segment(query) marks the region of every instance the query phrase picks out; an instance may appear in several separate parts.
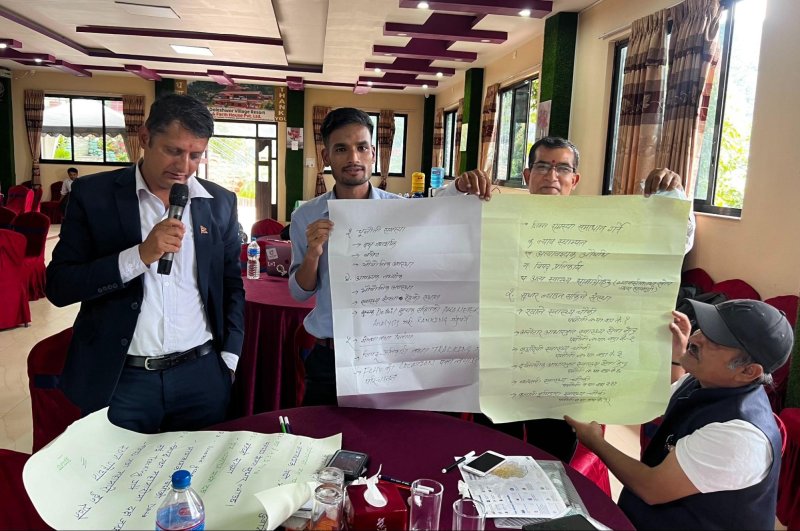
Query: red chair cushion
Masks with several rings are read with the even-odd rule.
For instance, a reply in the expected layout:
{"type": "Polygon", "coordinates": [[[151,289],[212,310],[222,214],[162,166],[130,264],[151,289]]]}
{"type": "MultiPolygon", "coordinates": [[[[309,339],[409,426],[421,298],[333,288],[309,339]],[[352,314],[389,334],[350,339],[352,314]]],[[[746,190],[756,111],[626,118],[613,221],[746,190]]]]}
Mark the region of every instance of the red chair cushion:
{"type": "Polygon", "coordinates": [[[714,283],[712,279],[704,269],[700,268],[695,268],[682,272],[681,277],[681,282],[685,284],[692,284],[701,289],[703,293],[710,291],[714,283]]]}
{"type": "Polygon", "coordinates": [[[280,234],[284,227],[280,222],[270,218],[266,218],[258,221],[251,226],[251,237],[256,237],[256,238],[269,235],[275,235],[280,234]]]}
{"type": "Polygon", "coordinates": [[[12,210],[17,214],[31,211],[33,203],[33,192],[30,188],[20,185],[9,188],[6,207],[12,210]]]}
{"type": "Polygon", "coordinates": [[[737,279],[730,279],[715,284],[711,287],[710,291],[723,293],[727,296],[729,300],[736,299],[748,299],[761,300],[761,296],[753,287],[743,280],[737,279]]]}

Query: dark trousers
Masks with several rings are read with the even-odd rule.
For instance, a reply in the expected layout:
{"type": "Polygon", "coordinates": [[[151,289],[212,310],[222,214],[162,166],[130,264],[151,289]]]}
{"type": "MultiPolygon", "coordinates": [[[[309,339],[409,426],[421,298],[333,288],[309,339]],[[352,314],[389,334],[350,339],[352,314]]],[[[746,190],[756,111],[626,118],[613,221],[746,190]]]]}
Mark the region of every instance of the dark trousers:
{"type": "Polygon", "coordinates": [[[305,391],[302,406],[338,405],[337,397],[334,350],[323,345],[316,344],[304,361],[305,373],[305,391]]]}
{"type": "Polygon", "coordinates": [[[124,367],[111,400],[108,415],[109,420],[114,424],[126,429],[142,433],[155,433],[168,431],[199,430],[225,420],[232,385],[230,371],[218,354],[213,352],[165,370],[149,371],[142,368],[124,367]]]}

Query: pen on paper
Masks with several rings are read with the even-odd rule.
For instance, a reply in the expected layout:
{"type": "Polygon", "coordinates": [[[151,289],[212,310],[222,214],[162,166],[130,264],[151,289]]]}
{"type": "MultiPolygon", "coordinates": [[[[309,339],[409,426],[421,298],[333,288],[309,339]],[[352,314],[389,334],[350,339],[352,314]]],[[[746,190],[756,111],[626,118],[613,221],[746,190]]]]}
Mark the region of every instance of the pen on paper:
{"type": "Polygon", "coordinates": [[[284,421],[286,433],[291,434],[293,433],[288,416],[284,416],[284,421]]]}
{"type": "Polygon", "coordinates": [[[451,464],[445,468],[442,469],[442,473],[447,473],[455,468],[467,459],[472,458],[475,454],[474,450],[470,452],[463,456],[457,459],[451,464]]]}
{"type": "Polygon", "coordinates": [[[280,425],[281,433],[287,433],[286,431],[286,427],[285,423],[284,418],[283,416],[279,416],[279,421],[280,425]]]}

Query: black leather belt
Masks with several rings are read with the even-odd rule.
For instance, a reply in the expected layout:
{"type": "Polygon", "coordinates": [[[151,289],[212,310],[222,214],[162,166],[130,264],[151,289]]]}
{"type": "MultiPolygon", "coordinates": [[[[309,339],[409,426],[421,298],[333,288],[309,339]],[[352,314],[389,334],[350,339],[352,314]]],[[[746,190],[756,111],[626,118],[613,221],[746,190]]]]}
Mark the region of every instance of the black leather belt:
{"type": "Polygon", "coordinates": [[[193,360],[201,357],[213,351],[212,341],[208,341],[207,343],[182,352],[171,353],[163,356],[145,356],[127,355],[125,362],[126,366],[140,368],[153,371],[169,369],[187,361],[193,360]]]}
{"type": "Polygon", "coordinates": [[[334,348],[334,339],[332,338],[315,338],[315,343],[319,345],[327,347],[329,349],[333,350],[334,348]]]}

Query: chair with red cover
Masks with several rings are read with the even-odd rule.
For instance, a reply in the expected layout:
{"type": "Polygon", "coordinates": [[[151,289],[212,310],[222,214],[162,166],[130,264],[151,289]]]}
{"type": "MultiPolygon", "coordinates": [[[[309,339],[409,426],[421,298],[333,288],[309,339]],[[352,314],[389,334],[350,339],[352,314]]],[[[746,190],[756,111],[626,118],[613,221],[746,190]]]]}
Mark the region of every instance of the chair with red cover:
{"type": "Polygon", "coordinates": [[[12,210],[5,207],[0,206],[0,229],[13,230],[13,219],[17,216],[16,212],[12,210]]]}
{"type": "MultiPolygon", "coordinates": [[[[612,495],[609,474],[606,464],[595,454],[579,442],[569,465],[573,468],[592,481],[611,498],[612,495]]],[[[605,434],[606,425],[601,425],[604,434],[605,434]]]]}
{"type": "Polygon", "coordinates": [[[743,280],[737,279],[728,279],[714,284],[709,291],[723,293],[727,296],[728,300],[737,299],[746,299],[761,300],[761,296],[753,287],[743,280]]]}
{"type": "Polygon", "coordinates": [[[40,205],[43,192],[41,186],[36,186],[33,190],[33,199],[31,211],[35,212],[39,212],[40,205]]]}
{"type": "Polygon", "coordinates": [[[14,230],[24,235],[27,241],[23,266],[25,272],[29,295],[29,300],[37,300],[45,296],[46,270],[44,259],[46,242],[50,225],[50,221],[48,217],[38,212],[27,212],[17,216],[14,220],[14,230]]]}
{"type": "Polygon", "coordinates": [[[58,387],[59,378],[62,373],[73,331],[71,327],[38,342],[29,353],[27,364],[33,424],[33,452],[38,451],[59,435],[74,421],[80,418],[80,409],[71,402],[58,387]]]}
{"type": "Polygon", "coordinates": [[[50,184],[50,201],[45,201],[40,203],[40,212],[48,217],[52,224],[58,224],[62,222],[63,218],[61,206],[61,189],[64,184],[60,181],[50,184]]]}
{"type": "Polygon", "coordinates": [[[284,227],[280,222],[270,218],[266,218],[258,221],[253,224],[251,228],[251,238],[258,238],[264,236],[280,234],[284,227]]]}
{"type": "MultiPolygon", "coordinates": [[[[785,364],[772,373],[773,385],[765,388],[774,412],[779,413],[783,408],[788,385],[788,380],[791,364],[791,356],[785,364]]],[[[773,297],[764,301],[774,307],[782,311],[791,325],[795,326],[798,308],[798,301],[799,297],[795,295],[786,295],[773,297]]]]}
{"type": "Polygon", "coordinates": [[[18,185],[10,188],[8,192],[8,198],[5,206],[18,214],[31,211],[33,202],[33,192],[29,187],[18,185]]]}
{"type": "Polygon", "coordinates": [[[713,280],[703,268],[694,268],[682,272],[681,277],[681,284],[692,284],[698,287],[701,291],[703,293],[709,292],[714,284],[713,280]]]}
{"type": "Polygon", "coordinates": [[[776,513],[779,520],[789,529],[800,529],[800,484],[800,408],[785,408],[780,412],[779,417],[783,424],[785,429],[784,449],[782,457],[778,492],[777,509],[776,513]]]}
{"type": "Polygon", "coordinates": [[[23,265],[26,242],[24,236],[13,231],[5,229],[0,229],[0,294],[2,294],[2,304],[0,304],[0,329],[12,328],[21,325],[26,325],[31,322],[28,293],[23,265]]]}
{"type": "Polygon", "coordinates": [[[23,469],[31,455],[7,449],[0,449],[0,531],[9,530],[46,530],[50,528],[41,518],[30,500],[23,483],[23,469]]]}

